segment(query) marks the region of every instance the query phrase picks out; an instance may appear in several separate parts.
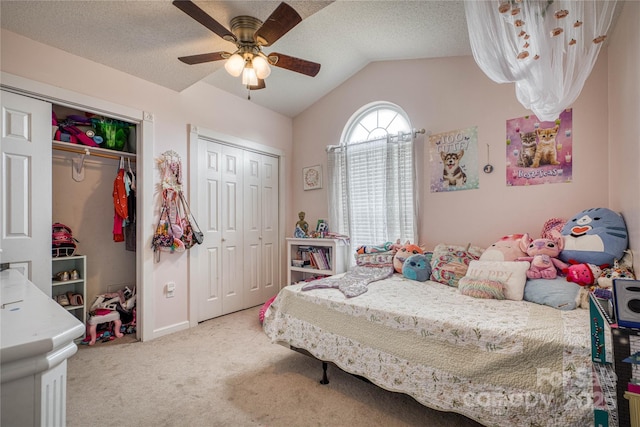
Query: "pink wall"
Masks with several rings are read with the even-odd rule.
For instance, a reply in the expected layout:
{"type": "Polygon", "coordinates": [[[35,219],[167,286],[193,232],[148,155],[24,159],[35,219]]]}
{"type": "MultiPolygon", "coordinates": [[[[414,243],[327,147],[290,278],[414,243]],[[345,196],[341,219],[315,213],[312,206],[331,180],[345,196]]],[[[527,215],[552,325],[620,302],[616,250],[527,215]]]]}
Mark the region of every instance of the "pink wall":
{"type": "MultiPolygon", "coordinates": [[[[198,83],[179,93],[104,66],[33,41],[3,29],[1,35],[1,71],[113,103],[153,114],[154,140],[153,152],[155,158],[167,150],[174,150],[182,157],[184,166],[188,164],[187,145],[189,123],[224,134],[276,148],[285,152],[287,162],[291,157],[291,119],[203,83],[198,83]]],[[[161,263],[154,264],[152,290],[156,317],[151,330],[160,331],[189,321],[188,269],[187,254],[163,254],[161,263]],[[177,284],[175,297],[169,299],[164,296],[164,284],[171,280],[177,284]]],[[[154,192],[155,207],[159,207],[155,185],[144,190],[154,192]]],[[[77,194],[78,199],[89,198],[82,194],[77,194]]],[[[284,195],[285,201],[291,196],[287,191],[284,195]]],[[[289,165],[285,165],[285,170],[290,171],[289,165]]],[[[155,182],[160,182],[156,173],[155,182]]]]}
{"type": "Polygon", "coordinates": [[[630,237],[630,245],[634,250],[634,270],[640,273],[640,124],[640,61],[640,26],[640,3],[627,1],[621,14],[615,30],[610,41],[609,56],[609,135],[609,202],[612,209],[623,212],[630,237]]]}
{"type": "Polygon", "coordinates": [[[495,168],[492,174],[480,173],[480,189],[445,193],[431,193],[424,177],[431,166],[425,153],[426,137],[419,138],[418,174],[421,187],[419,193],[419,241],[431,248],[439,243],[489,245],[504,234],[525,232],[538,236],[545,221],[553,217],[569,217],[588,207],[608,206],[607,129],[608,112],[606,103],[607,95],[607,56],[604,50],[573,109],[574,147],[573,183],[567,184],[552,184],[524,187],[507,187],[505,180],[505,120],[531,114],[517,102],[512,84],[499,85],[488,79],[476,65],[472,57],[461,57],[372,63],[294,119],[293,136],[293,202],[290,207],[287,224],[295,224],[298,210],[305,210],[310,224],[328,215],[326,184],[322,190],[303,191],[300,176],[302,167],[321,163],[326,170],[325,146],[338,143],[342,131],[349,117],[362,106],[373,101],[383,100],[395,103],[406,111],[414,127],[437,133],[477,126],[480,167],[486,163],[486,144],[490,145],[490,159],[495,168]]]}

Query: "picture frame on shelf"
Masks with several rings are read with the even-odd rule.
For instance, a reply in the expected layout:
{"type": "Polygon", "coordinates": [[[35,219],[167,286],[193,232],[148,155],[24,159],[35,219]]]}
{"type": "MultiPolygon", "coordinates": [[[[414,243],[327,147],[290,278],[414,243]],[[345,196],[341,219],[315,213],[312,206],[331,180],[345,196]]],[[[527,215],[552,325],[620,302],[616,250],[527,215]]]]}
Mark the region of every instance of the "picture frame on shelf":
{"type": "Polygon", "coordinates": [[[319,165],[312,166],[303,168],[303,188],[305,191],[310,190],[321,189],[323,180],[322,173],[322,167],[323,166],[319,165]]]}

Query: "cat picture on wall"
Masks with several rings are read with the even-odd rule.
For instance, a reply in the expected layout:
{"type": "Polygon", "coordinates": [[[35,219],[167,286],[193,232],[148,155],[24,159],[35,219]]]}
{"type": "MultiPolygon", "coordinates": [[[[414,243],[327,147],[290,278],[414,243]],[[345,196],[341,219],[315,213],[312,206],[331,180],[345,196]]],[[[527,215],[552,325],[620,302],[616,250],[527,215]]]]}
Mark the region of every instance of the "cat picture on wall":
{"type": "Polygon", "coordinates": [[[572,182],[572,164],[573,160],[572,147],[572,109],[565,109],[555,121],[540,121],[534,114],[507,120],[506,125],[506,177],[508,186],[515,186],[536,185],[548,183],[572,182]]]}
{"type": "Polygon", "coordinates": [[[537,136],[536,132],[520,132],[521,145],[521,149],[519,155],[517,165],[521,167],[531,167],[534,160],[536,154],[537,142],[537,136]]]}
{"type": "Polygon", "coordinates": [[[558,135],[559,125],[556,125],[552,128],[540,128],[536,129],[536,133],[538,140],[534,159],[531,167],[536,168],[543,164],[556,165],[560,164],[557,159],[556,135],[558,135]]]}

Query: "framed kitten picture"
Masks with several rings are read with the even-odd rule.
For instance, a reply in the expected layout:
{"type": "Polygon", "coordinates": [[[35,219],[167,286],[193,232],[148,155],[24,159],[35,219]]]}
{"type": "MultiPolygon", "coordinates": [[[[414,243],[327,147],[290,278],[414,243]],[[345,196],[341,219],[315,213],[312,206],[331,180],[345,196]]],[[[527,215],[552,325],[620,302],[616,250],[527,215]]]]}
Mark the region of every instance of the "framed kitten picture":
{"type": "Polygon", "coordinates": [[[548,183],[567,183],[572,181],[572,166],[573,162],[572,149],[572,110],[568,109],[563,111],[555,121],[540,121],[534,114],[506,121],[506,180],[508,186],[538,185],[548,183]]]}

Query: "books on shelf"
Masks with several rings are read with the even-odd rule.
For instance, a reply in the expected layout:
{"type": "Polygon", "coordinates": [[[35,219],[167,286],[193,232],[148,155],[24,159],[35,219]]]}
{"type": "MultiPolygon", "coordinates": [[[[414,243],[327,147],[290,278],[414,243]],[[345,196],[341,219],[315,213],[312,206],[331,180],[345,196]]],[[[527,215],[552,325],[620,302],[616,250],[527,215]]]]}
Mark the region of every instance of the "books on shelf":
{"type": "Polygon", "coordinates": [[[303,246],[299,246],[297,250],[297,259],[304,261],[302,266],[319,270],[331,270],[331,253],[330,248],[324,247],[303,246]]]}

